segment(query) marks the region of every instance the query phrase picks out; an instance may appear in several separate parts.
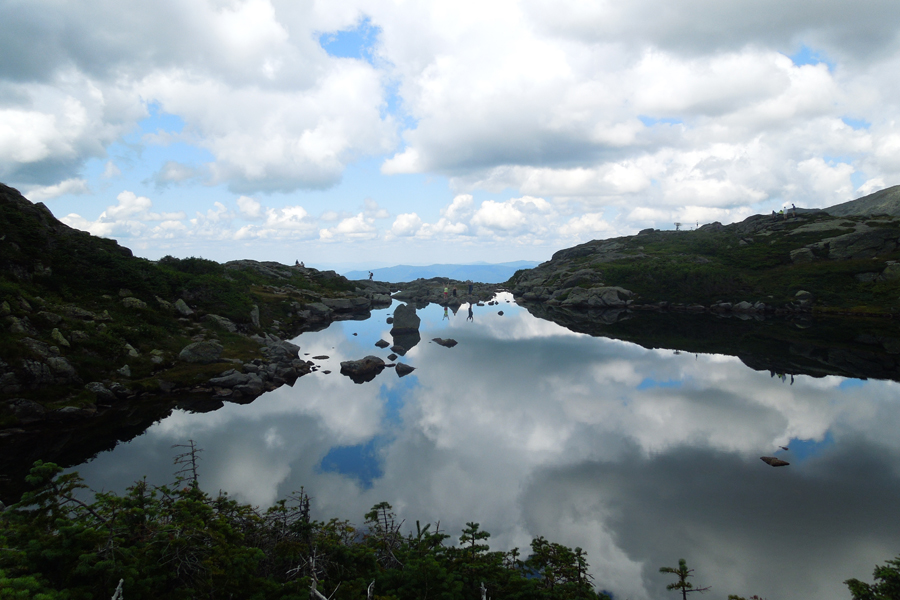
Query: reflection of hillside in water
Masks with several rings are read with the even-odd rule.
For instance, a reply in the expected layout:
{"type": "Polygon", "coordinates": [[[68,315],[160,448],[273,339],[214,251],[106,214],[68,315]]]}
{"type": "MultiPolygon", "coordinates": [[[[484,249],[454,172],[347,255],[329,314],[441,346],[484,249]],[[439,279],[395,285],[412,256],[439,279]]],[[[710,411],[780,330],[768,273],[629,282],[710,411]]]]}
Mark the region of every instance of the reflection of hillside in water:
{"type": "Polygon", "coordinates": [[[523,304],[533,316],[554,322],[572,331],[634,343],[649,349],[664,348],[694,353],[734,355],[752,369],[779,374],[808,375],[816,377],[831,375],[861,379],[884,379],[900,381],[900,326],[890,319],[810,318],[746,318],[686,314],[633,313],[619,309],[581,311],[538,304],[523,304]]]}

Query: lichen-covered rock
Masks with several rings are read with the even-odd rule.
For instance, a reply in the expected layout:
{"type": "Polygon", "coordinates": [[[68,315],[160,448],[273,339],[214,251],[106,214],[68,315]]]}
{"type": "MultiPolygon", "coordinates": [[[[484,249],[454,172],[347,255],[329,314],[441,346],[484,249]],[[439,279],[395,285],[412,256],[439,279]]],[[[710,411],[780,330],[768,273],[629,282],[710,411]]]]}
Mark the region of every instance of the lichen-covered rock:
{"type": "Polygon", "coordinates": [[[792,262],[797,263],[806,263],[814,261],[816,258],[811,249],[805,247],[790,251],[790,258],[792,262]]]}
{"type": "Polygon", "coordinates": [[[95,394],[98,402],[107,403],[117,402],[118,398],[114,393],[102,383],[94,381],[96,382],[91,382],[85,385],[85,389],[95,394]]]}
{"type": "Polygon", "coordinates": [[[223,346],[217,342],[207,341],[203,341],[190,344],[180,351],[178,358],[184,362],[200,364],[208,364],[216,362],[220,359],[223,351],[223,346]]]}
{"type": "Polygon", "coordinates": [[[144,302],[137,298],[129,296],[122,299],[122,303],[126,308],[137,309],[146,309],[148,305],[144,302]]]}
{"type": "Polygon", "coordinates": [[[49,366],[40,360],[24,359],[21,362],[22,372],[25,378],[25,382],[30,388],[35,389],[55,383],[55,378],[49,366]]]}
{"type": "Polygon", "coordinates": [[[259,319],[260,315],[259,306],[254,304],[251,309],[250,316],[251,322],[254,328],[260,328],[260,321],[259,319]]]}
{"type": "Polygon", "coordinates": [[[124,346],[124,350],[129,357],[136,358],[140,356],[139,352],[130,344],[126,343],[124,346]]]}
{"type": "Polygon", "coordinates": [[[204,321],[233,333],[237,331],[237,326],[230,320],[225,317],[213,314],[207,314],[204,319],[204,321]]]}
{"type": "Polygon", "coordinates": [[[170,312],[176,310],[173,304],[169,302],[158,296],[155,296],[155,299],[159,305],[162,309],[170,312]]]}
{"type": "Polygon", "coordinates": [[[187,304],[183,299],[179,298],[175,303],[175,308],[179,314],[186,317],[190,316],[194,314],[194,312],[187,304]]]}

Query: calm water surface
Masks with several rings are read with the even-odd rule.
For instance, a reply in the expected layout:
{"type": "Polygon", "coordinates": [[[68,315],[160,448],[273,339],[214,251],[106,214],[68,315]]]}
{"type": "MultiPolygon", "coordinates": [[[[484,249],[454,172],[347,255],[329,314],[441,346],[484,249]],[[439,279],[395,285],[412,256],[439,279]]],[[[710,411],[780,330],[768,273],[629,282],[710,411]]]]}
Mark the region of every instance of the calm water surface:
{"type": "Polygon", "coordinates": [[[373,346],[379,338],[390,341],[389,309],[375,312],[369,321],[336,323],[322,332],[306,333],[294,340],[308,356],[329,355],[319,370],[248,405],[230,405],[206,415],[176,412],[135,439],[77,468],[93,489],[121,490],[145,474],[153,484],[173,481],[172,446],[193,439],[201,446],[201,487],[265,507],[302,486],[311,494],[316,518],[341,517],[361,525],[364,513],[377,502],[388,501],[407,523],[437,521],[453,535],[471,520],[490,532],[492,549],[526,548],[535,536],[586,549],[597,586],[633,600],[674,597],[658,567],[675,566],[682,556],[696,572],[695,584],[713,585],[709,598],[757,594],[770,600],[850,598],[842,581],[853,576],[869,582],[874,565],[900,554],[900,390],[894,382],[796,376],[793,382],[748,369],[737,358],[646,349],[632,344],[578,334],[533,317],[501,295],[500,306],[474,307],[474,320],[467,321],[467,304],[455,316],[436,305],[420,310],[422,341],[400,360],[418,369],[402,379],[390,368],[368,383],[357,385],[338,373],[340,361],[390,353],[373,346]],[[762,455],[779,455],[792,465],[773,469],[758,459],[762,455]],[[433,337],[452,337],[460,343],[450,350],[430,342],[433,337]]]}

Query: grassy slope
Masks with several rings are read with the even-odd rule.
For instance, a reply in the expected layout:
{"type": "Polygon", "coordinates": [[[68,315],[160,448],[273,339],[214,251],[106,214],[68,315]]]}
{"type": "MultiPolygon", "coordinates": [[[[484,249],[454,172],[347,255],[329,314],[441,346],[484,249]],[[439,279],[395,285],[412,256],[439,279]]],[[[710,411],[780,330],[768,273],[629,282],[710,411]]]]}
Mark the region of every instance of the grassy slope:
{"type": "MultiPolygon", "coordinates": [[[[900,260],[900,252],[896,251],[872,259],[844,260],[819,260],[807,263],[791,263],[790,252],[805,245],[852,231],[842,224],[864,222],[871,226],[900,228],[900,220],[893,218],[844,217],[835,218],[825,214],[814,214],[788,221],[755,233],[749,233],[734,225],[721,228],[704,228],[694,231],[657,231],[617,239],[619,259],[598,262],[596,255],[551,261],[560,263],[544,270],[551,271],[566,267],[567,272],[588,269],[601,272],[604,284],[624,287],[638,294],[639,302],[649,303],[662,301],[710,305],[716,302],[760,301],[778,306],[792,301],[797,291],[804,290],[815,293],[819,309],[857,310],[870,313],[891,312],[900,308],[900,280],[863,282],[856,279],[857,274],[880,272],[889,260],[900,260]],[[797,227],[820,223],[824,228],[814,232],[792,233],[797,227]]],[[[507,283],[512,286],[529,272],[520,272],[507,283]]],[[[547,283],[556,283],[551,276],[547,283]]]]}

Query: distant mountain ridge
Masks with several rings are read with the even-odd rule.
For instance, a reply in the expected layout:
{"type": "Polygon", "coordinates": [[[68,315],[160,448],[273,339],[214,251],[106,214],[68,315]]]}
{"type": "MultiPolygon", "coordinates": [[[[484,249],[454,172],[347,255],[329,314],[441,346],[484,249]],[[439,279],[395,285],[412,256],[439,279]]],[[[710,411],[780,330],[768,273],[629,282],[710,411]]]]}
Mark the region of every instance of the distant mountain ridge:
{"type": "Polygon", "coordinates": [[[895,185],[860,198],[826,208],[825,212],[833,216],[870,216],[879,215],[900,216],[900,185],[895,185]]]}
{"type": "MultiPolygon", "coordinates": [[[[470,280],[483,283],[499,283],[507,281],[517,270],[532,268],[541,263],[535,261],[516,261],[496,264],[436,264],[425,266],[397,265],[392,267],[373,269],[374,279],[379,281],[402,282],[407,282],[422,278],[444,277],[461,281],[470,280]]],[[[354,270],[343,274],[348,280],[368,279],[369,271],[354,270]]]]}

